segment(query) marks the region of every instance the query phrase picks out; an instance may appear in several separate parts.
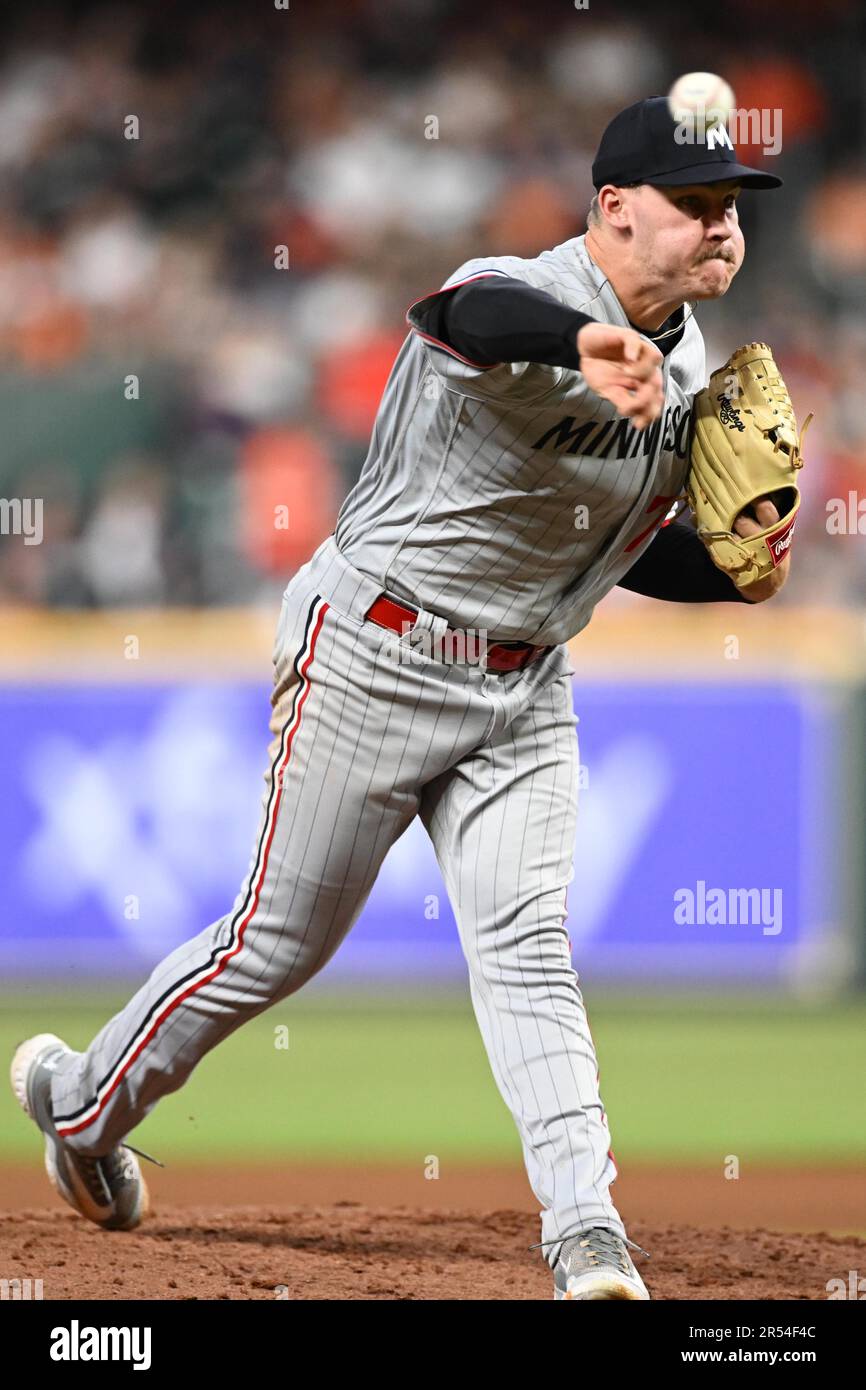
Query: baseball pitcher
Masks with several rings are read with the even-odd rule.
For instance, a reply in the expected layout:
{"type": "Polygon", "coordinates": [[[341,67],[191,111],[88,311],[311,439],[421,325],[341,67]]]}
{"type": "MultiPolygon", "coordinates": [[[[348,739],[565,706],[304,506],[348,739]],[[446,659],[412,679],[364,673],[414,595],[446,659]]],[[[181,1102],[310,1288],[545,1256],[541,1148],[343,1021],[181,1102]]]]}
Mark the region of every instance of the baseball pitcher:
{"type": "Polygon", "coordinates": [[[627,107],[606,128],[592,169],[595,189],[586,233],[534,257],[478,256],[408,309],[409,330],[384,390],[363,472],[340,511],[336,528],[285,590],[275,643],[270,754],[262,816],[248,871],[231,911],[171,953],[83,1053],[46,1032],[20,1045],[11,1067],[14,1093],[44,1135],[48,1174],[62,1198],[106,1229],[133,1229],[147,1210],[147,1193],[129,1135],[163,1095],[180,1088],[202,1057],[243,1023],[305,985],[334,955],[365,903],[386,853],[417,815],[431,838],[458,923],[476,1015],[497,1085],[517,1124],[531,1185],[542,1208],[542,1248],[554,1275],[554,1297],[565,1299],[648,1299],[610,1190],[617,1173],[595,1051],[564,925],[576,830],[578,754],[567,643],[615,584],[665,600],[756,602],[772,596],[787,576],[800,461],[796,423],[769,349],[753,344],[706,387],[705,353],[693,306],[726,293],[744,257],[736,203],[741,189],[777,187],[781,180],[741,165],[728,137],[680,144],[663,97],[627,107]],[[687,492],[699,525],[667,518],[687,492]]]}

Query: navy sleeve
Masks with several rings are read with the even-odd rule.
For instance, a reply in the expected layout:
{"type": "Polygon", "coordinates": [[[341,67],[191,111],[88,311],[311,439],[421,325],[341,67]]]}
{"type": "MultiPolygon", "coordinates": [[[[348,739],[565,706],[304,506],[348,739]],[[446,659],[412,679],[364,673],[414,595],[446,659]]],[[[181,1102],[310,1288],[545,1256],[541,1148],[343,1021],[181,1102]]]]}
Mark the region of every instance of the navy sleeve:
{"type": "Polygon", "coordinates": [[[636,563],[618,583],[620,587],[653,598],[675,602],[698,603],[730,601],[749,602],[729,577],[714,565],[706,548],[693,527],[687,523],[675,521],[662,527],[636,563]]]}
{"type": "Polygon", "coordinates": [[[428,326],[431,334],[471,361],[491,367],[503,362],[534,362],[579,370],[580,357],[576,345],[577,332],[592,318],[562,304],[552,296],[519,280],[497,275],[475,280],[441,296],[429,310],[428,326]]]}

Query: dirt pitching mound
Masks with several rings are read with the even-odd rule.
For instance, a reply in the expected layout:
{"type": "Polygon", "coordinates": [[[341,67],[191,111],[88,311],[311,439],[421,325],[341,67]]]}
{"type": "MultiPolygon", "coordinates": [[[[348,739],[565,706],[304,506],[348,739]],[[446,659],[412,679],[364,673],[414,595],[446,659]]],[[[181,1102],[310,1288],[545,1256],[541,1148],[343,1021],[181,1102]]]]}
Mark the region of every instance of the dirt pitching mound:
{"type": "MultiPolygon", "coordinates": [[[[31,1209],[0,1217],[0,1278],[42,1279],[44,1299],[238,1300],[243,1299],[482,1300],[547,1299],[552,1296],[551,1274],[537,1252],[528,1249],[540,1237],[534,1215],[505,1209],[489,1212],[372,1207],[351,1201],[316,1207],[169,1207],[152,1216],[136,1233],[105,1233],[63,1210],[31,1209]]],[[[634,1224],[629,1235],[652,1254],[650,1260],[632,1252],[654,1299],[825,1300],[830,1279],[848,1280],[848,1271],[866,1269],[866,1242],[859,1239],[785,1233],[634,1224]]]]}

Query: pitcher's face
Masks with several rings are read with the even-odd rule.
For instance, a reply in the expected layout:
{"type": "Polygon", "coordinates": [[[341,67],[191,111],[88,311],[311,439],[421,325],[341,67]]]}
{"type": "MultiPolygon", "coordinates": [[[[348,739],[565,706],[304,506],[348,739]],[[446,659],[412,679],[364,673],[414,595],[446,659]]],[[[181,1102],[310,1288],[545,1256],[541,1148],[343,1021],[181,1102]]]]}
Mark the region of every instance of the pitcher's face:
{"type": "Polygon", "coordinates": [[[716,298],[727,291],[744,258],[744,240],[739,226],[736,199],[740,189],[735,180],[717,183],[688,185],[674,188],[649,185],[630,190],[629,209],[631,214],[636,258],[646,269],[647,283],[665,282],[673,296],[687,302],[716,298]]]}

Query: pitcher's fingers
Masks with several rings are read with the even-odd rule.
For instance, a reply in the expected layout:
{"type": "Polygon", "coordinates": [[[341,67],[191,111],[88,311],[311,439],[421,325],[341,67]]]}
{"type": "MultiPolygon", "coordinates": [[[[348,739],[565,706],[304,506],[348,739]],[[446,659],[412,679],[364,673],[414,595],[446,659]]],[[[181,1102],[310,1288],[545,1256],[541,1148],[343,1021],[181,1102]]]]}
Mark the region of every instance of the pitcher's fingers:
{"type": "Polygon", "coordinates": [[[652,366],[660,366],[663,360],[663,354],[657,346],[644,338],[640,338],[641,350],[641,360],[646,360],[652,366]]]}
{"type": "Polygon", "coordinates": [[[765,497],[752,504],[757,520],[745,513],[741,513],[736,519],[733,528],[736,533],[745,538],[759,534],[768,527],[776,524],[780,519],[778,511],[774,504],[765,497]]]}
{"type": "Polygon", "coordinates": [[[747,538],[761,532],[764,528],[760,526],[751,518],[742,514],[736,518],[733,528],[735,533],[743,538],[747,538]]]}
{"type": "Polygon", "coordinates": [[[624,341],[624,350],[623,354],[626,364],[637,364],[641,355],[640,340],[630,337],[624,341]]]}
{"type": "Polygon", "coordinates": [[[640,411],[641,407],[637,391],[624,385],[616,383],[609,383],[602,394],[616,407],[618,413],[625,418],[631,419],[640,411]]]}
{"type": "Polygon", "coordinates": [[[639,413],[647,418],[648,423],[656,419],[661,412],[664,402],[664,390],[660,375],[658,379],[654,377],[643,383],[638,384],[633,390],[633,395],[637,402],[639,413]]]}
{"type": "Polygon", "coordinates": [[[616,407],[619,413],[626,418],[632,419],[639,428],[644,428],[659,416],[663,399],[650,383],[630,385],[619,380],[609,384],[605,393],[607,397],[616,407]]]}
{"type": "Polygon", "coordinates": [[[781,519],[774,503],[767,498],[761,498],[754,504],[757,517],[762,527],[772,526],[781,519]]]}
{"type": "Polygon", "coordinates": [[[661,381],[653,378],[636,385],[633,389],[642,409],[648,411],[655,419],[660,412],[664,401],[664,393],[661,381]]]}
{"type": "Polygon", "coordinates": [[[623,363],[620,370],[624,376],[637,381],[646,381],[658,376],[661,380],[661,373],[656,363],[647,357],[641,356],[638,360],[623,363]]]}
{"type": "Polygon", "coordinates": [[[577,345],[580,356],[620,364],[640,355],[639,336],[634,330],[590,321],[580,329],[577,335],[577,345]]]}

